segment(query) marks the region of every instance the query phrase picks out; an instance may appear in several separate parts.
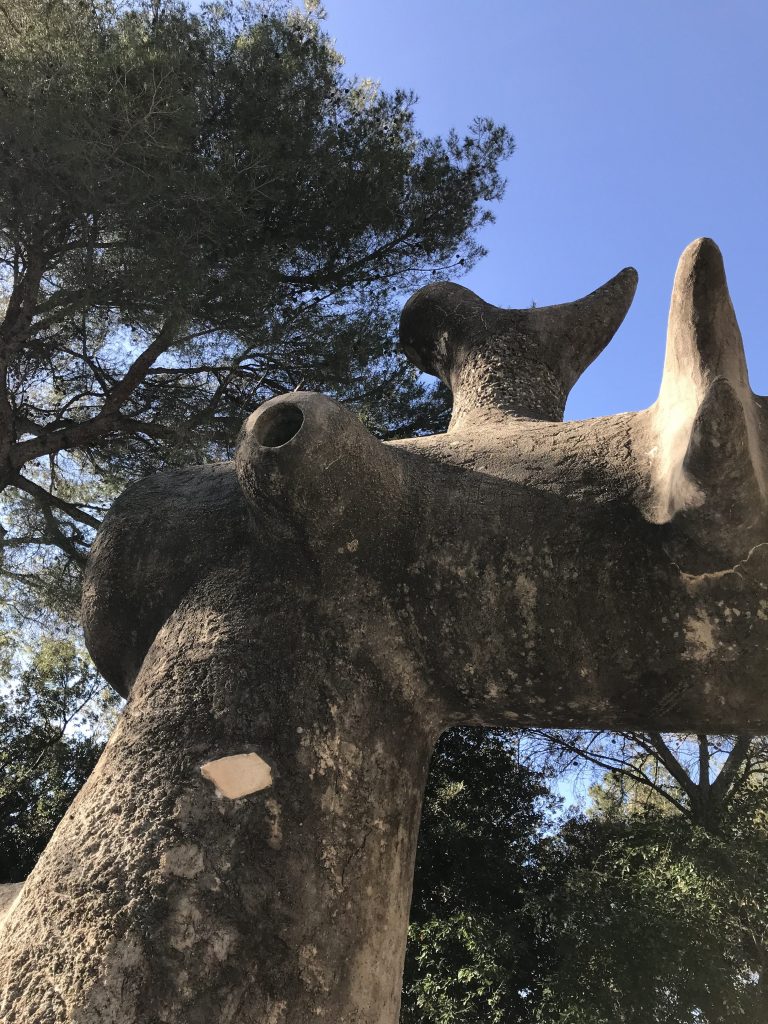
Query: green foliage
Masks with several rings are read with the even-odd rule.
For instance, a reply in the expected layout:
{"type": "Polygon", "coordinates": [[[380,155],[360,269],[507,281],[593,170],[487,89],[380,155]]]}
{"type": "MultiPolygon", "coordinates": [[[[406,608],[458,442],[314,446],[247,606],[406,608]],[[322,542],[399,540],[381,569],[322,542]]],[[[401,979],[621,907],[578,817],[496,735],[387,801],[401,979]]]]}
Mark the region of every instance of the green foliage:
{"type": "Polygon", "coordinates": [[[655,814],[647,818],[574,820],[561,832],[562,854],[567,870],[552,906],[551,926],[556,939],[551,972],[546,980],[537,1019],[553,1024],[654,1024],[721,1024],[738,1018],[757,1023],[766,1019],[766,940],[768,936],[768,883],[765,872],[768,838],[762,830],[754,831],[747,842],[712,835],[680,818],[655,814]]]}
{"type": "Polygon", "coordinates": [[[513,149],[506,129],[478,118],[464,137],[427,138],[415,128],[412,95],[348,77],[323,27],[318,5],[303,13],[286,4],[215,3],[194,11],[181,0],[73,2],[69,0],[8,0],[0,6],[0,281],[7,298],[0,336],[0,483],[3,496],[5,579],[39,588],[44,573],[51,575],[43,600],[69,579],[56,563],[81,560],[100,517],[117,489],[159,467],[227,456],[244,417],[265,398],[298,387],[322,391],[355,406],[380,435],[427,431],[445,419],[445,401],[430,393],[393,350],[401,294],[441,272],[460,273],[483,255],[475,232],[492,217],[487,205],[504,191],[498,165],[513,149]]]}
{"type": "MultiPolygon", "coordinates": [[[[0,882],[23,880],[35,863],[65,811],[89,775],[100,754],[119,703],[74,643],[65,639],[43,641],[24,660],[25,664],[15,675],[7,675],[0,691],[0,882]]],[[[6,659],[6,669],[11,669],[10,659],[6,659]]]]}
{"type": "MultiPolygon", "coordinates": [[[[404,1024],[481,1024],[728,1024],[736,1019],[758,1024],[768,1019],[768,817],[761,742],[700,737],[692,749],[684,738],[667,737],[662,749],[680,782],[651,767],[643,751],[644,767],[659,789],[640,781],[635,762],[625,775],[609,771],[593,789],[589,811],[559,818],[546,784],[552,780],[521,765],[517,755],[527,736],[454,729],[440,740],[429,777],[418,856],[401,1017],[404,1024]],[[695,791],[692,778],[685,782],[680,768],[690,752],[692,763],[705,764],[707,749],[719,767],[739,765],[726,802],[705,819],[717,825],[708,831],[693,821],[683,802],[686,788],[695,791]],[[673,746],[681,760],[673,764],[667,753],[673,746]],[[661,795],[670,793],[683,809],[661,795]]],[[[627,744],[623,753],[637,759],[627,744]]]]}
{"type": "Polygon", "coordinates": [[[537,903],[552,884],[547,837],[542,834],[555,804],[540,775],[519,764],[511,737],[487,730],[454,729],[442,736],[432,759],[419,840],[406,965],[401,1019],[409,1024],[447,1024],[453,1022],[496,1024],[527,1020],[541,969],[537,903]]]}
{"type": "MultiPolygon", "coordinates": [[[[193,6],[179,0],[6,0],[0,6],[0,620],[26,639],[57,636],[77,616],[81,566],[103,512],[126,483],[163,467],[228,457],[244,417],[262,400],[297,387],[322,391],[352,405],[380,437],[426,432],[446,423],[445,391],[428,389],[393,351],[401,294],[445,271],[459,275],[484,253],[475,236],[504,189],[499,166],[513,149],[507,130],[481,118],[461,137],[427,138],[414,125],[414,97],[401,90],[390,93],[348,75],[324,28],[319,4],[225,2],[193,6]]],[[[65,640],[45,640],[17,663],[7,657],[0,715],[0,868],[6,878],[24,876],[95,760],[102,740],[91,729],[105,706],[94,671],[65,640]]]]}
{"type": "Polygon", "coordinates": [[[507,931],[494,915],[461,910],[448,917],[433,917],[417,928],[412,926],[409,935],[410,978],[404,991],[401,1022],[472,1022],[497,1024],[521,1018],[508,1015],[518,1001],[513,987],[521,973],[521,951],[517,929],[507,931]]]}

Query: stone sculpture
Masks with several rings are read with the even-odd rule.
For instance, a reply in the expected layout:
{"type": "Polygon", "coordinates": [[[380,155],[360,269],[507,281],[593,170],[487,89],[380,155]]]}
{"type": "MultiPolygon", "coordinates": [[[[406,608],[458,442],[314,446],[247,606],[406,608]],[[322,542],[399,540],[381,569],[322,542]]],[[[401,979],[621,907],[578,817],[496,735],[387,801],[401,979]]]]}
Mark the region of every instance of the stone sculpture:
{"type": "Polygon", "coordinates": [[[394,1024],[397,1018],[415,846],[427,763],[438,733],[453,724],[768,732],[768,524],[766,520],[766,399],[753,396],[719,251],[706,239],[693,243],[681,258],[673,293],[661,395],[649,410],[582,422],[561,422],[567,392],[619,327],[633,297],[637,274],[627,269],[578,303],[521,311],[494,308],[458,285],[434,284],[415,294],[402,312],[402,346],[417,366],[442,378],[454,392],[454,414],[448,434],[382,444],[346,409],[317,394],[292,393],[267,402],[246,421],[235,462],[165,473],[133,486],[115,503],[94,545],[84,590],[84,620],[90,650],[108,680],[131,699],[100,763],[58,830],[3,926],[0,1017],[7,1024],[309,1024],[394,1024]]]}

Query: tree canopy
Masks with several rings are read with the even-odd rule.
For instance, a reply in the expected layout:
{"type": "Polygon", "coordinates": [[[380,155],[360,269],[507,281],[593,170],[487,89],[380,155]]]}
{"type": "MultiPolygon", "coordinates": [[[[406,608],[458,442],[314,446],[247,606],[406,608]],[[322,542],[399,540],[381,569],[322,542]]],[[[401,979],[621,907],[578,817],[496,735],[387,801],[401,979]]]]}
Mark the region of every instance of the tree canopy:
{"type": "Polygon", "coordinates": [[[540,899],[554,885],[548,840],[542,834],[556,805],[543,776],[518,762],[516,745],[508,734],[487,730],[456,728],[442,735],[432,758],[419,837],[401,1015],[402,1024],[451,1024],[455,1021],[497,1024],[526,1020],[540,987],[542,948],[538,923],[540,899]]]}
{"type": "Polygon", "coordinates": [[[533,734],[507,734],[461,729],[443,735],[432,761],[418,851],[401,1020],[410,1024],[481,1024],[725,1024],[736,1019],[758,1024],[768,1015],[768,891],[764,869],[768,850],[763,742],[730,738],[661,736],[655,755],[624,737],[567,735],[568,750],[560,746],[549,760],[542,758],[533,734]],[[557,770],[584,750],[592,757],[613,760],[597,766],[588,805],[569,812],[558,811],[553,792],[557,770]],[[719,813],[699,819],[700,801],[689,798],[705,758],[705,740],[713,781],[727,780],[728,801],[715,802],[719,813]],[[663,764],[675,757],[677,778],[663,764]],[[641,764],[648,782],[637,780],[641,764]]]}
{"type": "Polygon", "coordinates": [[[0,691],[0,882],[23,881],[34,866],[59,821],[92,770],[100,754],[119,701],[70,640],[47,639],[26,652],[23,665],[14,665],[6,644],[3,671],[5,682],[0,691]]]}
{"type": "Polygon", "coordinates": [[[417,432],[439,421],[444,407],[394,355],[394,321],[402,292],[436,272],[461,273],[484,252],[475,235],[504,189],[499,165],[513,150],[508,130],[479,117],[464,137],[427,138],[414,126],[414,96],[347,76],[314,4],[302,12],[287,4],[215,3],[194,11],[182,0],[140,0],[122,5],[103,0],[9,0],[0,7],[0,284],[6,295],[0,331],[0,479],[5,579],[34,586],[39,604],[62,596],[110,499],[125,483],[160,467],[227,456],[245,414],[273,394],[303,386],[352,402],[378,433],[417,432]]]}

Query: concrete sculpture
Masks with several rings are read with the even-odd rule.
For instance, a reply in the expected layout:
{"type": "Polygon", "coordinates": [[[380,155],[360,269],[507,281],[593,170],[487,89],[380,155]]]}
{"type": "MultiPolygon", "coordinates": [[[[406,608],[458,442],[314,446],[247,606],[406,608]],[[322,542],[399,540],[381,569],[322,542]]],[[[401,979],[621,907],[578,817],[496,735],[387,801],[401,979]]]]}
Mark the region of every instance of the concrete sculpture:
{"type": "Polygon", "coordinates": [[[397,1018],[415,846],[427,763],[438,733],[452,724],[768,732],[768,522],[766,518],[766,399],[753,396],[718,249],[701,239],[685,250],[674,286],[660,398],[649,410],[582,422],[561,422],[567,392],[619,327],[633,296],[637,275],[628,269],[580,302],[523,311],[496,309],[459,285],[435,284],[415,294],[402,312],[402,346],[417,366],[444,379],[455,395],[449,433],[383,445],[346,409],[317,394],[294,393],[267,402],[246,421],[234,463],[161,474],[134,486],[115,503],[94,545],[85,587],[84,618],[90,650],[108,680],[131,699],[101,762],[66,817],[6,920],[0,943],[0,1018],[7,1024],[309,1024],[394,1024],[397,1018]]]}

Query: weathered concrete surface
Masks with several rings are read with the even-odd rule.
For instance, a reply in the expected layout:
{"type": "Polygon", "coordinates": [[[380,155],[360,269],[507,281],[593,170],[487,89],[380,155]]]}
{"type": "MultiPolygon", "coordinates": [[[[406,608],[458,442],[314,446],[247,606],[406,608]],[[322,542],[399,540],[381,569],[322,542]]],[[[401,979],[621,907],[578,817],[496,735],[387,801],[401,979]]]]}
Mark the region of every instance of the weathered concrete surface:
{"type": "Polygon", "coordinates": [[[741,343],[716,245],[700,239],[683,254],[673,292],[667,357],[659,400],[650,410],[577,423],[558,422],[568,390],[621,323],[634,291],[635,272],[625,271],[580,303],[526,311],[498,311],[457,285],[436,285],[418,292],[403,311],[402,344],[419,365],[440,374],[454,390],[455,414],[447,435],[381,445],[349,411],[318,395],[290,394],[265,404],[246,421],[235,464],[165,474],[140,483],[117,501],[94,546],[83,600],[89,648],[111,682],[132,698],[104,756],[32,874],[0,937],[0,1019],[9,1024],[155,1024],[307,1024],[395,1024],[415,846],[427,761],[437,734],[452,723],[578,726],[719,732],[768,731],[768,532],[765,495],[766,404],[749,390],[741,343]]]}

